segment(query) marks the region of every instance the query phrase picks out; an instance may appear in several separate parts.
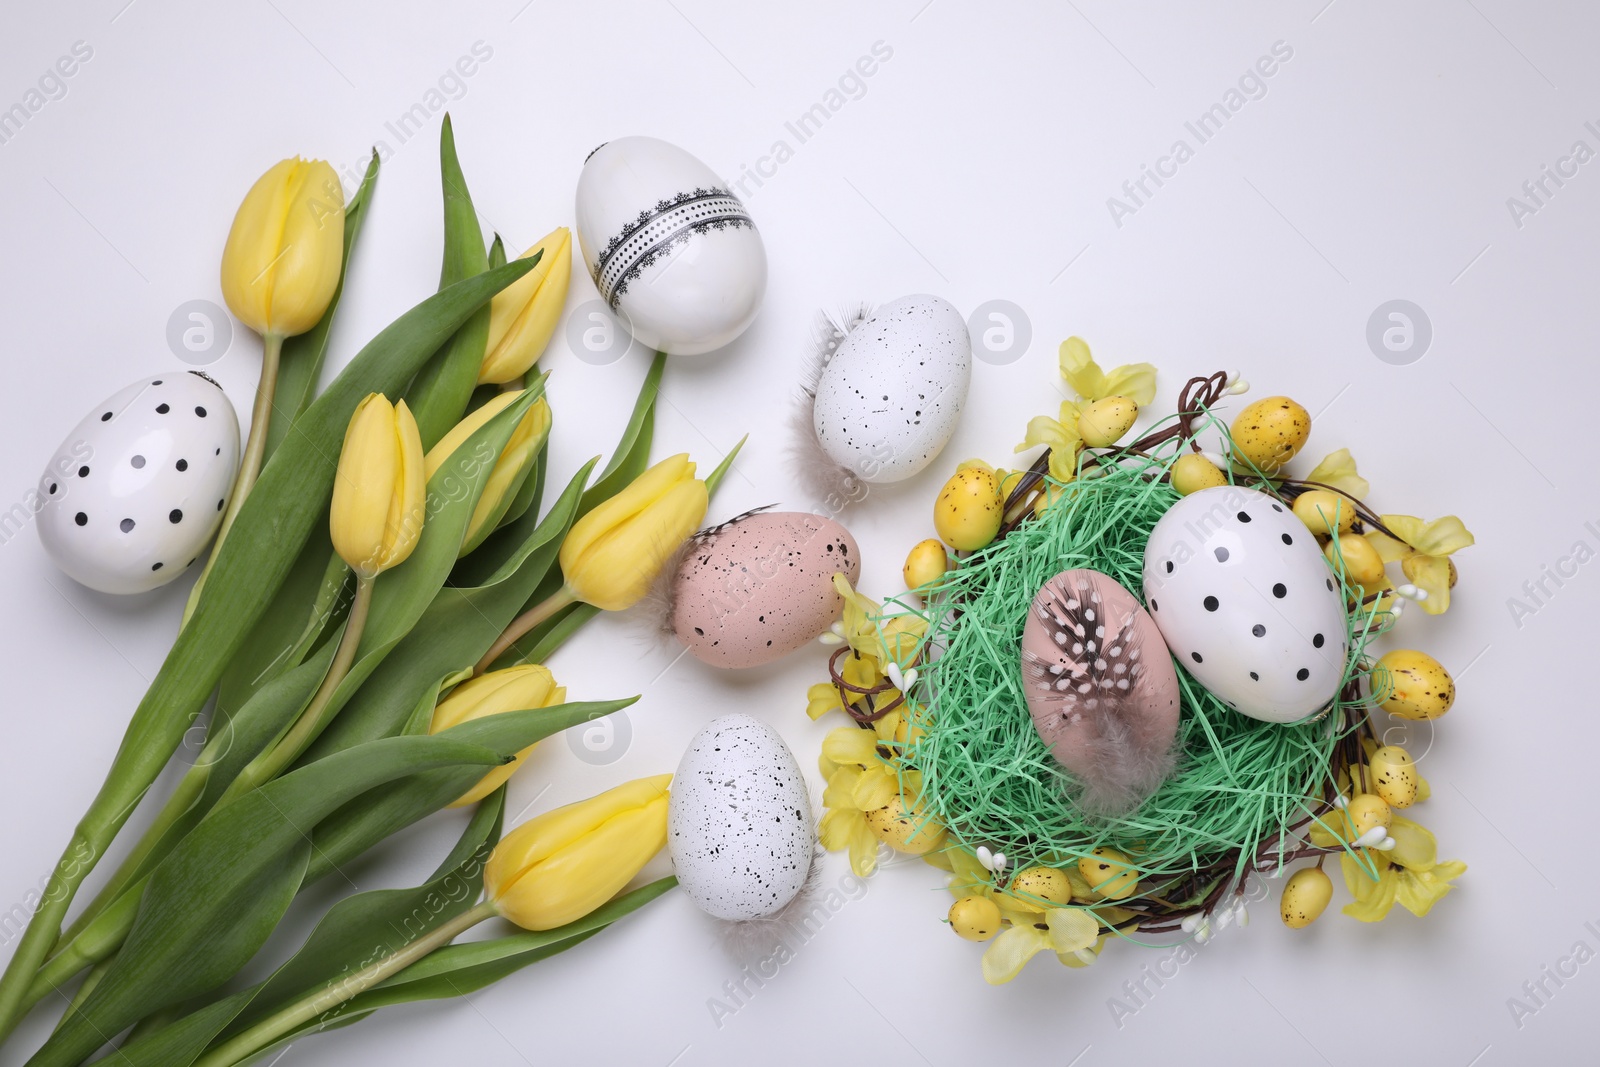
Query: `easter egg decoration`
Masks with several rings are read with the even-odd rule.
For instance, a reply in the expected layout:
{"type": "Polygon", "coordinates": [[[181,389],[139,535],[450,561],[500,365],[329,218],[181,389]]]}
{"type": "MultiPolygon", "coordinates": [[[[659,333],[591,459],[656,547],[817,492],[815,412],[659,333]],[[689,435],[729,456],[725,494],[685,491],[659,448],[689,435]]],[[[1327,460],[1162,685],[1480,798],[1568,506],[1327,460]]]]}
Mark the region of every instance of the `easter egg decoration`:
{"type": "Polygon", "coordinates": [[[668,846],[680,885],[697,906],[714,917],[727,920],[750,920],[773,915],[792,901],[804,887],[811,872],[814,834],[809,792],[797,762],[779,734],[766,724],[744,714],[731,714],[711,721],[691,741],[674,777],[668,812],[668,846]]]}
{"type": "Polygon", "coordinates": [[[1180,703],[1179,681],[1159,629],[1132,594],[1106,574],[1086,568],[1065,571],[1048,580],[1033,599],[1021,640],[1022,672],[1025,698],[1036,729],[1054,757],[1083,786],[1076,803],[1096,815],[1122,815],[1135,809],[1172,773],[1180,703]]]}
{"type": "Polygon", "coordinates": [[[842,525],[824,516],[798,512],[753,512],[692,537],[671,582],[667,624],[692,655],[710,665],[727,668],[751,667],[780,658],[820,636],[841,616],[843,600],[833,585],[833,575],[842,573],[854,586],[860,574],[860,552],[854,539],[842,525]]]}
{"type": "Polygon", "coordinates": [[[971,373],[971,342],[963,316],[947,301],[932,295],[910,295],[888,302],[858,321],[839,324],[829,344],[818,354],[813,383],[804,390],[799,467],[809,490],[826,497],[863,483],[884,484],[904,481],[924,469],[943,449],[954,432],[967,396],[971,373]]]}
{"type": "Polygon", "coordinates": [[[1235,485],[1198,490],[1175,503],[1152,528],[1143,559],[1144,600],[1175,658],[1203,686],[1239,713],[1268,722],[1293,723],[1321,711],[1337,694],[1345,675],[1348,636],[1343,594],[1314,537],[1285,504],[1264,493],[1235,485]]]}
{"type": "Polygon", "coordinates": [[[135,382],[93,407],[58,447],[40,482],[39,536],[48,555],[61,570],[83,585],[105,593],[128,594],[151,590],[174,579],[196,561],[219,526],[239,461],[239,428],[234,408],[219,386],[200,372],[168,372],[135,382]]]}
{"type": "Polygon", "coordinates": [[[584,262],[599,293],[641,345],[675,355],[696,355],[723,347],[743,333],[756,316],[766,286],[767,268],[763,242],[744,206],[711,169],[684,149],[655,137],[632,136],[611,140],[593,151],[585,162],[576,190],[576,227],[584,262]]]}

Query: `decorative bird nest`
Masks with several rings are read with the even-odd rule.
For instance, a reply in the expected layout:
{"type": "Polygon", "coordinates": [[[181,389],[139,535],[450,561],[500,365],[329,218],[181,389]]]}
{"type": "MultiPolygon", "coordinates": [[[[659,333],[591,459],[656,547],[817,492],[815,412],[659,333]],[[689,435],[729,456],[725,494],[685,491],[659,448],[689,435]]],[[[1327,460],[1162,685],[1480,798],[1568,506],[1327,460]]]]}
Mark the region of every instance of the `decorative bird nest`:
{"type": "MultiPolygon", "coordinates": [[[[1172,480],[1175,460],[1200,451],[1199,434],[1217,429],[1231,454],[1229,431],[1210,411],[1234,384],[1226,374],[1192,378],[1181,392],[1179,411],[1131,445],[1075,449],[1068,474],[1048,449],[1026,472],[996,477],[1005,486],[999,530],[992,543],[966,555],[940,577],[878,611],[852,591],[869,623],[848,613],[841,634],[849,643],[830,658],[831,693],[812,692],[812,714],[841,706],[861,729],[875,732],[874,762],[846,755],[849,737],[830,738],[822,763],[830,782],[824,844],[846,847],[845,822],[858,816],[887,844],[953,872],[951,925],[974,941],[1013,926],[1039,941],[1019,957],[1048,946],[1068,964],[1089,963],[1106,940],[1176,932],[1203,937],[1241,912],[1251,875],[1279,876],[1294,861],[1323,858],[1340,856],[1374,885],[1411,858],[1389,861],[1396,840],[1345,810],[1352,794],[1375,793],[1373,751],[1382,748],[1369,711],[1394,693],[1387,673],[1368,651],[1372,641],[1392,627],[1409,588],[1363,586],[1352,577],[1338,548],[1341,536],[1370,534],[1398,541],[1383,519],[1338,486],[1292,479],[1208,454],[1231,483],[1259,490],[1288,505],[1312,489],[1333,492],[1354,511],[1353,523],[1326,530],[1334,582],[1345,606],[1346,656],[1334,697],[1318,714],[1286,724],[1246,717],[1182,669],[1175,772],[1130,813],[1098,817],[1076,801],[1080,784],[1052,754],[1028,710],[1020,646],[1035,595],[1055,574],[1080,568],[1101,572],[1130,590],[1139,591],[1152,528],[1181,497],[1172,480]],[[993,924],[961,918],[959,908],[981,898],[993,924]],[[1053,915],[1077,910],[1078,934],[1062,933],[1053,915]],[[885,779],[897,794],[881,811],[866,808],[886,793],[885,779]]],[[[991,962],[998,945],[984,959],[990,981],[1007,981],[1022,963],[991,962]]],[[[860,869],[859,838],[849,845],[860,869]]]]}

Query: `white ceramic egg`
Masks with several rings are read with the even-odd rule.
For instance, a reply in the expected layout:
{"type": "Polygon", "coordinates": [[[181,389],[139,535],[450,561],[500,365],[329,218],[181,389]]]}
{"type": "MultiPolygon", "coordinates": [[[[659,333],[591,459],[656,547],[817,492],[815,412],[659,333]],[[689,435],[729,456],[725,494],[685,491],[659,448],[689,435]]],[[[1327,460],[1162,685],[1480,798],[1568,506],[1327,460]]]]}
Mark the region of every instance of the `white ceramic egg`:
{"type": "Polygon", "coordinates": [[[741,713],[713,719],[690,743],[673,780],[668,813],[668,846],[680,885],[697,906],[718,919],[745,920],[770,915],[787,905],[801,890],[809,874],[815,838],[809,792],[799,767],[780,735],[768,725],[741,713]]]}
{"type": "Polygon", "coordinates": [[[967,395],[971,373],[971,342],[964,319],[950,303],[934,295],[905,296],[884,304],[849,333],[823,368],[814,391],[813,426],[819,445],[828,457],[868,483],[894,483],[908,478],[923,470],[942,450],[954,432],[967,395]]]}
{"type": "Polygon", "coordinates": [[[1243,487],[1221,486],[1198,491],[1176,502],[1153,528],[1144,554],[1143,575],[1145,603],[1178,663],[1212,693],[1242,714],[1268,722],[1291,723],[1318,712],[1336,696],[1346,665],[1347,626],[1343,595],[1313,535],[1285,504],[1264,493],[1243,487]]]}
{"type": "Polygon", "coordinates": [[[219,386],[199,372],[163,373],[131,384],[93,408],[60,445],[40,481],[39,537],[56,566],[82,584],[105,593],[140,593],[170,582],[197,560],[219,525],[239,462],[239,427],[234,407],[219,386]]]}
{"type": "Polygon", "coordinates": [[[767,272],[763,242],[743,204],[704,163],[680,147],[653,137],[631,136],[604,143],[586,159],[576,191],[576,227],[585,264],[599,292],[638,342],[646,347],[676,355],[694,355],[721,348],[739,336],[755,318],[764,292],[767,272]]]}

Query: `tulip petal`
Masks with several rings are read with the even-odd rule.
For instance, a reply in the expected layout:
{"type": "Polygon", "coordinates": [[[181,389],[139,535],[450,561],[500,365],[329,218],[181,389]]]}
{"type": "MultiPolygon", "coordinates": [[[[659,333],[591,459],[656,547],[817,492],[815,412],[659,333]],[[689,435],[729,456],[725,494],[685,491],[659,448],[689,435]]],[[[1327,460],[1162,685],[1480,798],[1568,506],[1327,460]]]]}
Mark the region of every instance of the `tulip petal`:
{"type": "Polygon", "coordinates": [[[538,266],[492,300],[489,337],[484,362],[479,375],[480,384],[502,384],[519,378],[531,368],[546,348],[564,309],[571,275],[570,232],[563,226],[548,235],[525,253],[523,258],[542,252],[538,266]]]}
{"type": "Polygon", "coordinates": [[[386,570],[404,562],[408,558],[418,542],[425,519],[427,492],[424,474],[425,464],[419,428],[405,401],[401,399],[395,407],[395,452],[397,464],[393,494],[386,522],[382,569],[386,570]]]}
{"type": "Polygon", "coordinates": [[[593,831],[609,819],[623,812],[641,807],[659,798],[664,800],[672,775],[660,775],[630,781],[591,798],[555,809],[526,822],[504,836],[486,866],[486,885],[503,886],[520,873],[548,859],[561,849],[593,831]]]}
{"type": "Polygon", "coordinates": [[[369,577],[381,571],[387,521],[400,464],[396,443],[395,410],[384,395],[373,392],[358,404],[349,423],[340,457],[331,501],[330,532],[335,549],[354,570],[369,577]]]}

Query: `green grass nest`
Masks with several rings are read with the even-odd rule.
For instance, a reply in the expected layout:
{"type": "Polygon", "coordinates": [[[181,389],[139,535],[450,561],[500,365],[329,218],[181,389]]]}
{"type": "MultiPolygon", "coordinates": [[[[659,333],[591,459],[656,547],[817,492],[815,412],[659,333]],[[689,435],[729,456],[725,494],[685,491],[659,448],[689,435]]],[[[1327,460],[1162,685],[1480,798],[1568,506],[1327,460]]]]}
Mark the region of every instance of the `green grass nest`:
{"type": "Polygon", "coordinates": [[[1335,772],[1335,751],[1365,713],[1358,706],[1357,666],[1374,627],[1374,614],[1362,609],[1349,614],[1351,652],[1339,698],[1327,715],[1291,726],[1258,721],[1232,711],[1182,669],[1179,771],[1131,815],[1108,820],[1086,816],[1070,799],[1074,784],[1036,733],[1023,696],[1019,646],[1032,598],[1047,579],[1067,568],[1090,568],[1106,573],[1139,596],[1144,550],[1150,531],[1179,495],[1163,481],[1157,459],[1131,459],[1064,487],[1061,500],[951,571],[930,593],[928,608],[915,609],[929,622],[928,646],[935,653],[924,669],[926,704],[912,708],[923,735],[905,750],[906,764],[920,771],[925,809],[949,828],[955,846],[971,851],[981,844],[1007,855],[1012,871],[1034,864],[1064,865],[1102,845],[1127,853],[1144,876],[1143,891],[1242,875],[1248,866],[1295,847],[1289,830],[1328,794],[1335,772]]]}

